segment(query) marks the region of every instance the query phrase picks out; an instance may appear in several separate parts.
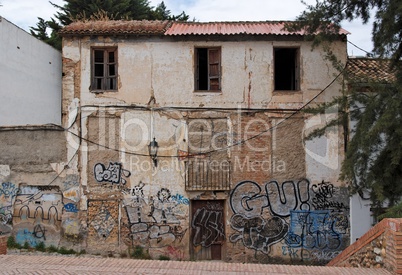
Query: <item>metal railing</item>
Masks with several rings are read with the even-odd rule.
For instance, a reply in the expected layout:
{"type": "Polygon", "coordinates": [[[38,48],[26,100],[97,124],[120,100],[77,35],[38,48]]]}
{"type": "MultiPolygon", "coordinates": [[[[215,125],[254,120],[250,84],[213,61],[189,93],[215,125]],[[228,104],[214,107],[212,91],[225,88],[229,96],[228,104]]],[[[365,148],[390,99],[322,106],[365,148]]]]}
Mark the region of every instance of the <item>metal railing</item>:
{"type": "Polygon", "coordinates": [[[196,159],[192,160],[186,161],[186,180],[185,182],[187,191],[210,190],[230,190],[231,170],[231,166],[229,160],[214,160],[196,159]]]}

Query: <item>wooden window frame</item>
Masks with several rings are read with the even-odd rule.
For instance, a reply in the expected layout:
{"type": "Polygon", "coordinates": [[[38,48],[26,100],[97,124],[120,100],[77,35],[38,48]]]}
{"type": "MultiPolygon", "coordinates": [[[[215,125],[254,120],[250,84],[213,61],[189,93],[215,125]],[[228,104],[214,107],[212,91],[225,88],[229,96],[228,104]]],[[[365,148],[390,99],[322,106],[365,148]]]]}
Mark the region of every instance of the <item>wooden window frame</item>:
{"type": "Polygon", "coordinates": [[[195,92],[221,92],[221,60],[222,56],[221,51],[222,53],[221,47],[195,47],[195,92]],[[200,69],[202,65],[200,63],[200,57],[201,51],[206,51],[206,55],[207,59],[203,70],[204,75],[202,77],[201,75],[200,69]],[[215,60],[213,60],[213,53],[217,53],[215,60]],[[200,85],[201,77],[203,84],[200,85]],[[206,86],[207,87],[199,88],[202,86],[206,86]],[[217,88],[212,87],[217,85],[217,88]],[[215,84],[211,84],[214,82],[215,80],[215,84]],[[215,71],[215,74],[212,72],[215,71]],[[216,67],[215,69],[212,67],[216,67]]]}
{"type": "Polygon", "coordinates": [[[92,47],[91,50],[91,83],[90,90],[94,92],[105,92],[109,91],[114,92],[118,91],[118,54],[117,47],[92,47]],[[97,61],[95,55],[96,52],[103,52],[103,61],[97,61]],[[102,75],[96,75],[96,67],[100,68],[102,65],[102,75]],[[114,52],[113,61],[109,60],[109,54],[114,52]],[[114,74],[111,71],[111,66],[113,66],[114,74]]]}
{"type": "Polygon", "coordinates": [[[294,92],[300,91],[300,47],[274,47],[273,49],[274,65],[274,91],[281,92],[285,91],[294,92]],[[277,54],[277,50],[285,50],[294,51],[293,57],[294,59],[294,64],[292,74],[293,75],[287,78],[290,78],[290,89],[288,89],[278,88],[279,85],[277,79],[279,72],[277,72],[277,63],[276,63],[278,58],[277,54]]]}

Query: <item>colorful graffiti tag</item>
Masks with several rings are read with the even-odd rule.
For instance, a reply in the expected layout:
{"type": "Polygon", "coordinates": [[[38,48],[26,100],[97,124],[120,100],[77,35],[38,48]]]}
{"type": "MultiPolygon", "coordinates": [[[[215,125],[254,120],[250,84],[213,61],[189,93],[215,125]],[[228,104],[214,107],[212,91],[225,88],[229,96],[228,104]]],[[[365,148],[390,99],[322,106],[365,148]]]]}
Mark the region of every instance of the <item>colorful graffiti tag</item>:
{"type": "Polygon", "coordinates": [[[349,223],[347,211],[347,197],[340,193],[340,187],[335,187],[330,183],[322,181],[321,183],[311,185],[308,180],[304,179],[299,181],[286,181],[280,184],[276,181],[271,181],[262,186],[252,181],[244,181],[237,184],[231,193],[230,204],[233,214],[230,220],[230,227],[236,231],[230,237],[230,241],[234,243],[241,241],[245,247],[268,255],[273,244],[282,243],[282,255],[295,259],[320,260],[324,259],[329,260],[330,255],[335,255],[347,245],[349,236],[349,223]],[[317,253],[321,251],[326,253],[317,253]]]}
{"type": "Polygon", "coordinates": [[[13,220],[13,227],[16,232],[16,241],[23,245],[26,242],[33,246],[40,242],[43,242],[47,245],[58,245],[60,238],[61,217],[63,208],[63,197],[61,192],[57,186],[38,186],[22,185],[20,187],[20,191],[15,198],[13,220]]]}

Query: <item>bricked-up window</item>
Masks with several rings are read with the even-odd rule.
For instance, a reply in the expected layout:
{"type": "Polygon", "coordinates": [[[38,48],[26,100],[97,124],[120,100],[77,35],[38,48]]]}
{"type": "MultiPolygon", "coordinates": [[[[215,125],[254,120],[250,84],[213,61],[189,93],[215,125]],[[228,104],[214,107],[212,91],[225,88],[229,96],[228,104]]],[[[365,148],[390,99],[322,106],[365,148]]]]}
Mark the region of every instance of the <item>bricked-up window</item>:
{"type": "Polygon", "coordinates": [[[117,90],[117,48],[113,47],[114,48],[92,48],[92,70],[91,74],[92,78],[91,85],[91,90],[97,91],[106,91],[110,90],[112,91],[117,90]]]}
{"type": "Polygon", "coordinates": [[[283,91],[284,90],[291,91],[300,90],[299,83],[299,48],[274,48],[274,66],[275,90],[283,91]]]}
{"type": "Polygon", "coordinates": [[[195,90],[200,91],[220,91],[221,87],[220,81],[221,77],[221,48],[195,48],[196,58],[196,65],[195,86],[195,90]]]}

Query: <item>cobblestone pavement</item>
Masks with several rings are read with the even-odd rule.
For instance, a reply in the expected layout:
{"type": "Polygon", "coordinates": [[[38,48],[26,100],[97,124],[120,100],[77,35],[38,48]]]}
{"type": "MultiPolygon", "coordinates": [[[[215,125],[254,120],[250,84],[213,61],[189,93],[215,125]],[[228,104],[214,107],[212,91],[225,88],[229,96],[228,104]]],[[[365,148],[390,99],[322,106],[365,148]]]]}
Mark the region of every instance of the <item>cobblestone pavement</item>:
{"type": "Polygon", "coordinates": [[[111,258],[75,257],[46,256],[30,255],[0,255],[0,274],[177,274],[242,274],[323,274],[327,275],[360,274],[371,274],[379,275],[392,274],[383,269],[344,268],[336,267],[300,266],[278,265],[247,264],[235,263],[226,263],[217,261],[209,262],[169,261],[142,260],[111,258]]]}

